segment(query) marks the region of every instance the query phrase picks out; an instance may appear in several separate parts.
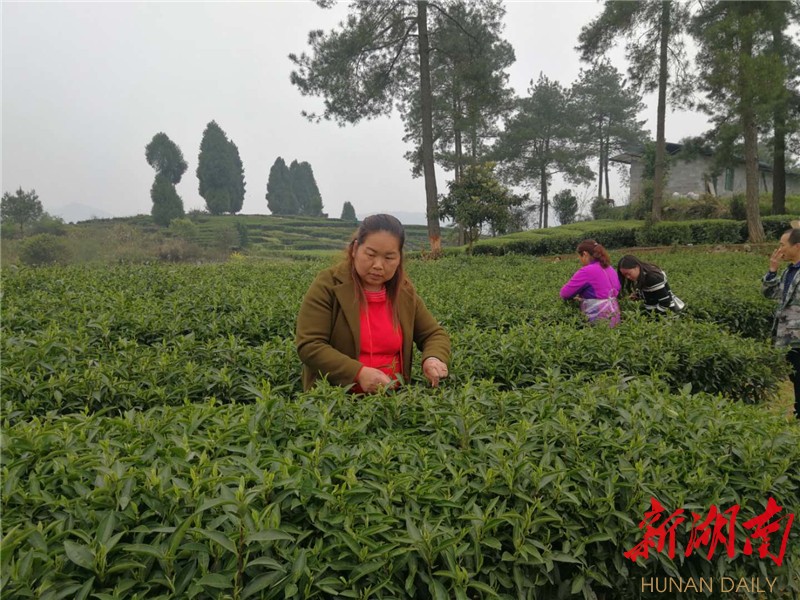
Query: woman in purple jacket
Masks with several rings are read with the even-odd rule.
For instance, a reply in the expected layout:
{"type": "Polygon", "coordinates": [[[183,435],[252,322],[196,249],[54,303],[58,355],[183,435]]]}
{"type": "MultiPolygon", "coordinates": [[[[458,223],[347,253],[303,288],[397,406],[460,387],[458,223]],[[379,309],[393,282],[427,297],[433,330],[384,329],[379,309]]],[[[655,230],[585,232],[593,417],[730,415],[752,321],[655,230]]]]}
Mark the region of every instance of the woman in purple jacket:
{"type": "Polygon", "coordinates": [[[620,319],[620,311],[617,298],[621,286],[617,272],[611,265],[609,256],[604,247],[593,239],[588,239],[581,242],[576,249],[582,266],[562,288],[559,294],[563,300],[579,299],[581,303],[581,309],[591,322],[601,319],[607,321],[610,327],[616,326],[620,319]]]}

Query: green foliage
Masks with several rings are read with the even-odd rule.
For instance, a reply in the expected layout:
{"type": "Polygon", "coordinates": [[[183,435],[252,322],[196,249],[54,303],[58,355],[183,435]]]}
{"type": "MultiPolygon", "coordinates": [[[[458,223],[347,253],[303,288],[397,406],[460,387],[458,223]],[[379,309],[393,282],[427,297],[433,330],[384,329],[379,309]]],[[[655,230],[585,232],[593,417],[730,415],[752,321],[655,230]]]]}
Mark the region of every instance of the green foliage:
{"type": "Polygon", "coordinates": [[[567,225],[575,222],[578,208],[578,201],[572,190],[564,189],[554,195],[552,205],[558,220],[561,225],[567,225]]]}
{"type": "Polygon", "coordinates": [[[174,184],[169,180],[167,176],[159,173],[157,174],[151,190],[151,197],[153,204],[151,214],[154,222],[163,227],[167,227],[173,219],[183,218],[184,214],[183,203],[175,188],[174,184]]]}
{"type": "MultiPolygon", "coordinates": [[[[513,91],[509,84],[507,70],[515,60],[514,51],[510,44],[501,38],[505,8],[501,3],[477,3],[457,2],[450,5],[447,12],[432,10],[429,27],[431,43],[437,50],[430,55],[432,98],[432,119],[435,162],[447,171],[454,171],[460,176],[467,165],[485,162],[490,152],[487,141],[496,138],[499,132],[497,123],[513,109],[513,91]]],[[[413,176],[422,174],[422,137],[421,110],[417,89],[409,87],[406,91],[406,101],[402,103],[405,126],[404,141],[415,146],[404,155],[411,163],[413,176]]]]}
{"type": "Polygon", "coordinates": [[[742,243],[742,224],[736,221],[720,219],[694,222],[661,222],[654,224],[650,224],[636,231],[636,244],[643,246],[659,246],[675,244],[699,244],[742,243]]]}
{"type": "MultiPolygon", "coordinates": [[[[604,198],[601,196],[597,196],[592,202],[590,210],[591,210],[592,218],[596,220],[601,220],[610,218],[611,209],[615,208],[613,200],[604,198]]],[[[644,216],[638,216],[639,220],[644,216]]]]}
{"type": "Polygon", "coordinates": [[[300,209],[298,202],[292,187],[292,180],[290,172],[283,158],[278,156],[270,170],[267,186],[266,198],[270,212],[274,215],[295,215],[299,213],[300,209]]]}
{"type": "Polygon", "coordinates": [[[599,160],[598,196],[603,196],[603,185],[604,179],[608,190],[609,159],[611,155],[640,143],[646,136],[643,129],[644,121],[638,121],[637,116],[644,108],[641,95],[638,91],[626,86],[626,82],[621,73],[605,59],[594,63],[589,69],[582,69],[578,80],[574,85],[572,91],[585,122],[588,141],[592,149],[592,156],[599,160]]]}
{"type": "Polygon", "coordinates": [[[45,212],[41,216],[31,227],[31,233],[35,234],[46,233],[58,236],[66,235],[67,229],[63,219],[59,217],[54,217],[45,212]]]}
{"type": "MultiPolygon", "coordinates": [[[[32,596],[37,588],[68,595],[83,591],[102,596],[123,589],[131,596],[308,598],[313,596],[446,597],[538,595],[557,598],[559,587],[634,599],[641,577],[677,575],[677,568],[665,557],[634,566],[621,556],[642,538],[637,525],[654,494],[670,509],[736,502],[746,518],[762,513],[769,494],[788,512],[797,513],[798,470],[787,467],[800,460],[800,437],[785,421],[757,409],[704,394],[669,394],[657,383],[606,377],[595,383],[553,374],[532,390],[500,392],[485,382],[428,393],[412,388],[390,396],[367,396],[354,403],[342,390],[327,388],[289,398],[273,393],[267,383],[247,391],[248,404],[159,407],[114,418],[80,414],[13,424],[4,431],[4,521],[3,588],[12,597],[32,596]]],[[[763,564],[754,558],[731,561],[718,551],[710,562],[698,551],[680,564],[681,575],[758,577],[763,564]]],[[[787,551],[788,569],[796,569],[796,557],[787,551]]],[[[688,539],[688,524],[677,532],[680,540],[688,539]]]]}
{"type": "Polygon", "coordinates": [[[198,240],[199,229],[197,225],[188,218],[177,218],[170,221],[169,228],[176,236],[190,242],[194,242],[198,240]]]}
{"type": "Polygon", "coordinates": [[[19,257],[21,262],[26,265],[35,266],[49,265],[66,262],[68,259],[68,252],[67,247],[62,239],[58,236],[47,233],[43,233],[34,235],[26,239],[22,244],[19,251],[19,257]]]}
{"type": "Polygon", "coordinates": [[[586,137],[581,133],[585,124],[578,100],[558,83],[540,74],[538,81],[530,86],[528,97],[519,100],[517,113],[506,122],[505,130],[500,137],[494,152],[500,163],[500,174],[512,184],[533,186],[539,189],[539,228],[548,227],[547,213],[549,205],[548,190],[553,174],[560,174],[570,183],[580,183],[590,181],[593,174],[587,162],[590,152],[586,137]]]}
{"type": "MultiPolygon", "coordinates": [[[[670,510],[739,506],[742,518],[761,514],[770,495],[790,514],[800,511],[800,429],[762,403],[787,374],[783,356],[767,342],[773,304],[758,294],[766,255],[681,251],[641,256],[663,267],[688,309],[679,318],[645,319],[636,303],[622,301],[623,321],[616,329],[586,326],[575,306],[556,300],[558,287],[578,268],[577,260],[553,262],[521,257],[460,257],[408,262],[409,274],[429,307],[453,337],[451,377],[435,390],[422,386],[418,359],[409,386],[390,394],[354,397],[339,388],[322,386],[308,393],[300,392],[300,368],[293,342],[296,314],[305,290],[326,261],[19,269],[4,271],[1,333],[3,528],[0,585],[8,597],[274,598],[351,597],[568,597],[570,592],[617,598],[639,598],[642,577],[759,577],[766,563],[755,556],[695,553],[676,565],[662,553],[634,565],[621,555],[642,539],[638,525],[653,495],[670,510]]],[[[791,596],[798,594],[798,557],[787,551],[779,585],[791,596]]],[[[240,217],[204,217],[231,230],[240,217]]],[[[619,224],[591,223],[597,233],[615,231],[619,224]]],[[[795,548],[799,535],[794,527],[787,544],[795,548]]],[[[691,522],[677,534],[685,545],[691,522]]]]}
{"type": "Polygon", "coordinates": [[[171,183],[175,185],[179,183],[188,166],[179,147],[164,133],[161,132],[155,135],[151,141],[146,147],[145,152],[146,159],[149,165],[155,169],[157,175],[162,175],[171,183]]]}
{"type": "Polygon", "coordinates": [[[345,201],[343,205],[342,212],[340,218],[342,221],[357,222],[357,218],[354,207],[349,201],[345,201]]]}
{"type": "Polygon", "coordinates": [[[211,120],[204,131],[201,143],[198,161],[197,175],[199,182],[199,193],[206,201],[207,210],[212,214],[237,213],[242,209],[245,190],[244,172],[238,149],[216,122],[211,120]]]}
{"type": "Polygon", "coordinates": [[[503,233],[508,227],[511,208],[522,204],[526,198],[512,194],[508,189],[499,183],[494,174],[495,163],[488,163],[468,166],[460,180],[448,182],[449,194],[440,200],[440,214],[444,217],[451,218],[459,225],[464,228],[469,247],[479,238],[483,225],[489,225],[494,232],[503,233]]]}
{"type": "Polygon", "coordinates": [[[246,248],[250,246],[250,239],[248,229],[246,225],[242,221],[237,221],[236,226],[237,231],[239,239],[239,244],[240,248],[246,248]]]}
{"type": "Polygon", "coordinates": [[[12,195],[6,191],[0,200],[0,218],[4,223],[9,222],[19,225],[20,234],[24,234],[24,227],[35,222],[40,219],[43,213],[42,205],[34,189],[26,193],[21,187],[12,195]]]}
{"type": "Polygon", "coordinates": [[[291,190],[297,205],[297,214],[308,216],[319,217],[323,215],[322,211],[323,207],[321,196],[310,164],[306,161],[299,163],[294,159],[289,168],[289,175],[291,183],[291,190]]]}

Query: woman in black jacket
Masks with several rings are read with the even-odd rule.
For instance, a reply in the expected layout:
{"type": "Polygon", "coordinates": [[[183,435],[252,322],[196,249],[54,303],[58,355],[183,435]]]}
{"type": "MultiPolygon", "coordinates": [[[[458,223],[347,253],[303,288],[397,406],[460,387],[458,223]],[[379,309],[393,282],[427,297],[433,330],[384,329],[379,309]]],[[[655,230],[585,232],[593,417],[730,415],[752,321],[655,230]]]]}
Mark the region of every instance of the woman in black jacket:
{"type": "Polygon", "coordinates": [[[679,312],[685,307],[685,303],[672,293],[665,272],[656,265],[644,262],[631,255],[625,255],[620,260],[617,267],[619,278],[623,285],[621,296],[627,288],[633,288],[633,298],[643,299],[645,309],[658,313],[679,312]]]}

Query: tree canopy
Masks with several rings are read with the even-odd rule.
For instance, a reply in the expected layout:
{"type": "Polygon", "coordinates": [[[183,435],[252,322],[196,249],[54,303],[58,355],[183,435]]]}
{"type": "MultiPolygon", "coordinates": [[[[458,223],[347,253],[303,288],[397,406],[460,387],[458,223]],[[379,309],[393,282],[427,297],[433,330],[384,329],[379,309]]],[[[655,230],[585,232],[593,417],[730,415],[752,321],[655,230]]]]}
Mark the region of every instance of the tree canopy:
{"type": "Polygon", "coordinates": [[[172,181],[165,174],[157,174],[151,189],[151,198],[153,203],[151,214],[154,222],[163,227],[167,227],[173,219],[178,219],[184,216],[184,209],[182,200],[178,194],[172,181]]]}
{"type": "Polygon", "coordinates": [[[205,199],[208,211],[215,215],[226,213],[234,214],[242,209],[245,190],[245,184],[243,164],[236,145],[228,139],[226,134],[215,121],[211,121],[204,130],[198,160],[197,175],[199,182],[199,195],[205,199]]]}
{"type": "Polygon", "coordinates": [[[637,115],[644,107],[639,93],[627,86],[622,74],[607,61],[598,61],[588,69],[582,69],[578,80],[573,87],[573,94],[582,111],[592,155],[598,159],[598,195],[609,199],[609,159],[612,153],[646,141],[643,126],[645,121],[637,121],[637,115]],[[605,191],[602,189],[605,180],[605,191]]]}
{"type": "Polygon", "coordinates": [[[20,234],[24,234],[24,229],[26,225],[32,224],[39,220],[44,213],[42,205],[34,189],[27,192],[20,187],[13,195],[7,192],[4,193],[0,202],[0,217],[4,223],[7,221],[19,225],[20,234]]]}
{"type": "Polygon", "coordinates": [[[487,224],[496,233],[506,233],[511,217],[511,209],[521,205],[526,198],[515,195],[498,181],[494,173],[495,163],[488,162],[482,164],[466,166],[462,178],[448,182],[449,193],[442,198],[440,205],[441,215],[452,219],[464,229],[466,240],[470,249],[481,233],[481,229],[487,224]]]}
{"type": "Polygon", "coordinates": [[[708,99],[701,107],[714,117],[719,129],[727,132],[727,141],[734,141],[740,134],[743,141],[746,184],[746,207],[749,241],[764,242],[765,236],[760,217],[759,201],[758,128],[768,128],[773,116],[774,108],[784,93],[786,70],[781,57],[772,52],[773,28],[775,20],[785,20],[786,15],[772,4],[780,4],[790,8],[791,3],[767,3],[736,1],[709,1],[693,18],[691,29],[700,46],[698,57],[701,87],[708,99]]]}
{"type": "MultiPolygon", "coordinates": [[[[435,51],[429,40],[436,35],[436,22],[430,23],[429,12],[442,14],[453,21],[458,21],[454,8],[465,2],[438,3],[421,0],[358,0],[349,4],[350,13],[339,29],[326,33],[320,30],[310,32],[308,41],[312,54],[289,55],[297,69],[291,73],[291,81],[303,94],[324,97],[324,109],[321,116],[305,113],[311,119],[332,119],[342,124],[388,115],[399,105],[402,113],[408,113],[407,104],[412,97],[419,102],[420,155],[425,184],[428,231],[432,254],[439,254],[441,246],[436,181],[434,166],[433,99],[431,75],[431,55],[435,51]]],[[[335,3],[331,0],[317,0],[318,6],[329,7],[335,3]]],[[[472,6],[492,6],[500,3],[483,0],[472,6]]]]}
{"type": "Polygon", "coordinates": [[[307,162],[300,162],[293,160],[289,168],[289,173],[292,191],[297,204],[297,214],[309,216],[319,217],[323,215],[323,208],[322,199],[313,172],[311,165],[307,162]]]}
{"type": "Polygon", "coordinates": [[[282,157],[277,157],[270,170],[267,185],[266,198],[270,212],[275,215],[296,215],[299,211],[299,205],[294,193],[290,171],[282,157]]]}
{"type": "Polygon", "coordinates": [[[656,166],[652,218],[657,221],[661,219],[663,189],[665,178],[666,149],[665,128],[667,96],[674,106],[686,105],[690,103],[693,81],[688,65],[684,36],[690,15],[690,5],[672,0],[608,0],[604,5],[603,12],[594,20],[583,28],[580,34],[578,49],[585,61],[594,61],[614,46],[619,38],[626,39],[626,57],[628,61],[628,71],[633,85],[647,92],[658,91],[656,123],[656,166]]]}
{"type": "MultiPolygon", "coordinates": [[[[501,37],[505,7],[500,4],[478,4],[454,3],[448,13],[433,11],[431,33],[431,79],[435,162],[459,179],[466,164],[475,164],[484,160],[488,152],[490,143],[499,135],[499,120],[513,109],[513,91],[509,84],[506,70],[515,60],[513,47],[501,37]]],[[[404,141],[414,143],[414,149],[406,153],[406,157],[412,164],[412,172],[416,177],[422,174],[422,140],[420,102],[415,89],[409,89],[406,101],[401,104],[406,132],[404,141]]]]}
{"type": "Polygon", "coordinates": [[[151,199],[153,203],[151,210],[151,215],[155,223],[161,226],[167,227],[172,219],[184,216],[184,209],[182,200],[175,189],[175,185],[179,183],[188,166],[179,147],[164,132],[158,132],[144,150],[147,163],[156,170],[155,180],[151,188],[151,199]]]}
{"type": "Polygon", "coordinates": [[[572,92],[563,88],[560,84],[540,74],[538,81],[529,88],[529,96],[519,100],[515,114],[506,121],[505,128],[495,148],[495,156],[502,161],[499,170],[504,179],[515,185],[533,186],[539,189],[539,227],[548,227],[548,189],[553,176],[559,172],[568,182],[585,183],[592,180],[592,171],[586,162],[591,152],[582,107],[572,92]]]}
{"type": "Polygon", "coordinates": [[[179,147],[163,132],[158,132],[147,145],[145,151],[146,159],[149,165],[154,168],[157,174],[163,175],[173,184],[177,185],[180,181],[188,166],[179,147]]]}

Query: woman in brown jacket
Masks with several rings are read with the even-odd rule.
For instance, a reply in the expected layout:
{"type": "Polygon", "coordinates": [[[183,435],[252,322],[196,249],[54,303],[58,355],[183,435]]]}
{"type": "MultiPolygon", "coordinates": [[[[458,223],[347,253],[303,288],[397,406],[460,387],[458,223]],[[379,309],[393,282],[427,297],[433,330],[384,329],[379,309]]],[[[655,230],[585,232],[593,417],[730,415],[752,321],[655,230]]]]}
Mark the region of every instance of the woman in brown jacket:
{"type": "Polygon", "coordinates": [[[447,375],[450,355],[450,341],[447,334],[430,313],[405,274],[403,267],[403,251],[405,233],[400,222],[392,215],[381,214],[368,217],[361,223],[347,249],[347,259],[335,267],[322,271],[312,283],[303,300],[297,321],[296,346],[303,365],[303,386],[307,391],[319,377],[327,377],[329,382],[344,386],[355,384],[353,391],[371,393],[383,386],[391,386],[399,374],[406,381],[410,381],[413,343],[421,350],[423,374],[434,387],[447,375]]]}

